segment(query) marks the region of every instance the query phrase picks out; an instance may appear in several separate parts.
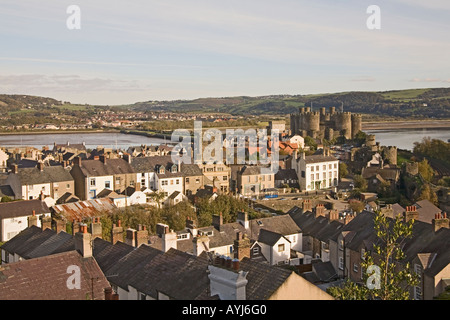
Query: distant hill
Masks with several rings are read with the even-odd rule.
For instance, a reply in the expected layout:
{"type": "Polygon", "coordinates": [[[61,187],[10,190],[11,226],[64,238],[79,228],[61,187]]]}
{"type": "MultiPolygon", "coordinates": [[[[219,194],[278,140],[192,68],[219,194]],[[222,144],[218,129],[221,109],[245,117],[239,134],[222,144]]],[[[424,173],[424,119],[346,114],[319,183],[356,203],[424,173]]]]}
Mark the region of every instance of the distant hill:
{"type": "Polygon", "coordinates": [[[50,98],[24,95],[10,95],[0,94],[0,112],[22,118],[25,115],[37,117],[42,116],[50,117],[52,112],[68,114],[74,117],[90,114],[99,109],[120,110],[128,110],[146,112],[208,113],[226,113],[234,115],[285,115],[297,112],[299,107],[309,106],[316,111],[321,107],[329,107],[334,106],[338,111],[342,106],[344,111],[377,116],[383,116],[401,118],[427,118],[450,119],[450,88],[426,88],[420,89],[397,90],[374,92],[349,92],[302,95],[275,95],[254,97],[244,96],[235,97],[203,98],[191,100],[155,101],[138,102],[134,104],[115,106],[76,105],[50,98]]]}
{"type": "Polygon", "coordinates": [[[154,101],[140,102],[122,107],[138,111],[189,112],[209,113],[214,112],[229,113],[235,115],[261,115],[266,114],[279,115],[297,112],[299,107],[312,106],[312,110],[317,110],[321,107],[329,107],[334,106],[338,111],[342,106],[345,111],[368,114],[378,114],[396,117],[439,118],[450,118],[450,88],[433,88],[429,89],[420,89],[398,90],[378,92],[353,92],[331,93],[308,95],[280,95],[257,97],[250,97],[244,96],[236,97],[204,98],[192,100],[160,101],[154,101]]]}
{"type": "Polygon", "coordinates": [[[24,109],[34,109],[40,107],[49,107],[62,104],[62,102],[52,98],[43,97],[26,95],[12,95],[0,94],[0,110],[3,113],[14,111],[18,111],[24,109]]]}

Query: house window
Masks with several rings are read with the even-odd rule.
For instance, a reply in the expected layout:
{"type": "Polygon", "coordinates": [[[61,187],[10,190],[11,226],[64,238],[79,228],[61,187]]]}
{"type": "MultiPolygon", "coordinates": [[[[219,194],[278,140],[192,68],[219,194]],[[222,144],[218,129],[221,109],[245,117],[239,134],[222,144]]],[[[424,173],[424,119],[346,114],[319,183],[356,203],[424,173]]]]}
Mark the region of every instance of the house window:
{"type": "Polygon", "coordinates": [[[278,252],[284,252],[285,250],[285,245],[283,244],[279,244],[278,247],[278,252]]]}
{"type": "Polygon", "coordinates": [[[323,170],[326,170],[326,165],[323,165],[323,170]]]}
{"type": "Polygon", "coordinates": [[[95,186],[96,184],[96,183],[95,179],[91,178],[93,179],[90,179],[90,186],[95,186]]]}
{"type": "Polygon", "coordinates": [[[258,255],[259,253],[259,247],[254,247],[252,250],[253,255],[258,255]]]}
{"type": "Polygon", "coordinates": [[[186,182],[188,185],[189,182],[189,178],[186,178],[186,182]]]}
{"type": "Polygon", "coordinates": [[[316,180],[320,180],[320,178],[319,173],[316,173],[316,180]]]}
{"type": "Polygon", "coordinates": [[[339,242],[339,250],[343,250],[344,246],[344,242],[345,241],[341,240],[339,242]]]}
{"type": "Polygon", "coordinates": [[[414,289],[414,296],[415,300],[422,300],[422,268],[419,264],[415,264],[414,266],[414,270],[418,277],[418,286],[415,286],[414,289]]]}
{"type": "Polygon", "coordinates": [[[364,260],[365,260],[365,250],[363,247],[361,250],[361,259],[364,260]]]}
{"type": "Polygon", "coordinates": [[[178,186],[179,183],[179,179],[176,179],[176,183],[178,186]]]}
{"type": "Polygon", "coordinates": [[[334,163],[334,167],[336,170],[337,167],[337,163],[334,163]]]}
{"type": "Polygon", "coordinates": [[[227,176],[223,176],[223,181],[227,181],[227,176]]]}
{"type": "Polygon", "coordinates": [[[311,174],[311,181],[314,181],[314,174],[311,174]]]}
{"type": "Polygon", "coordinates": [[[196,180],[197,185],[199,182],[200,184],[200,179],[198,177],[196,180]]]}
{"type": "Polygon", "coordinates": [[[70,184],[67,184],[66,187],[68,189],[70,189],[70,184]]]}
{"type": "Polygon", "coordinates": [[[106,181],[105,184],[105,188],[110,189],[108,188],[112,188],[111,187],[110,181],[106,181]]]}
{"type": "Polygon", "coordinates": [[[143,293],[139,292],[139,300],[146,300],[146,295],[143,293]]]}
{"type": "Polygon", "coordinates": [[[344,270],[344,261],[343,257],[339,257],[339,268],[340,270],[344,270]]]}
{"type": "Polygon", "coordinates": [[[170,181],[170,185],[173,185],[173,182],[175,181],[171,180],[170,181]]]}
{"type": "Polygon", "coordinates": [[[314,172],[314,166],[312,166],[311,169],[312,172],[314,172]]]}
{"type": "Polygon", "coordinates": [[[316,166],[316,171],[319,171],[319,165],[316,166]]]}
{"type": "Polygon", "coordinates": [[[353,266],[353,271],[356,272],[358,272],[358,266],[355,262],[353,266]]]}

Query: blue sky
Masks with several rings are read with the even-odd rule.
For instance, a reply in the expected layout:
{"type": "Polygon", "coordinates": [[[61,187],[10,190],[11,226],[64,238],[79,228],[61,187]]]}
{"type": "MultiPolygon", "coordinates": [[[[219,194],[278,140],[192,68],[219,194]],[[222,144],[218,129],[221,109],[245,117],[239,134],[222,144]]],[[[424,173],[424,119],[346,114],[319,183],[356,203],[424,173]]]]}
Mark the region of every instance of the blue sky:
{"type": "Polygon", "coordinates": [[[450,83],[450,2],[446,0],[374,0],[320,0],[316,1],[286,0],[271,1],[263,0],[168,0],[162,1],[142,0],[124,1],[51,0],[32,1],[2,0],[0,6],[0,93],[41,95],[78,103],[105,104],[120,104],[151,100],[195,99],[200,97],[249,96],[276,94],[305,94],[359,90],[370,91],[433,87],[448,87],[450,83]],[[66,10],[69,5],[78,5],[81,10],[81,30],[69,30],[66,26],[67,15],[66,10]],[[366,25],[368,5],[378,5],[381,10],[381,30],[369,30],[366,25]]]}

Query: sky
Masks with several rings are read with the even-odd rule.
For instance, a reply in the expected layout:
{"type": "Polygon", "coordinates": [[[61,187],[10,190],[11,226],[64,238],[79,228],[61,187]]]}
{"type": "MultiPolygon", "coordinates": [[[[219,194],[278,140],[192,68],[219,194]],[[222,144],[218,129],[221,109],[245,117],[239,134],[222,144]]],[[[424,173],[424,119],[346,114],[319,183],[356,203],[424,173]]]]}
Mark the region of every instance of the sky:
{"type": "Polygon", "coordinates": [[[39,0],[0,0],[0,93],[38,95],[76,103],[107,105],[129,104],[141,101],[191,99],[208,97],[251,96],[279,94],[308,94],[350,91],[377,91],[450,86],[450,0],[318,0],[314,1],[292,0],[162,0],[126,0],[39,0]],[[380,7],[379,29],[368,29],[367,20],[373,21],[373,12],[366,12],[371,4],[380,7]],[[79,29],[69,29],[66,21],[72,22],[73,12],[66,9],[75,4],[80,10],[79,29]]]}

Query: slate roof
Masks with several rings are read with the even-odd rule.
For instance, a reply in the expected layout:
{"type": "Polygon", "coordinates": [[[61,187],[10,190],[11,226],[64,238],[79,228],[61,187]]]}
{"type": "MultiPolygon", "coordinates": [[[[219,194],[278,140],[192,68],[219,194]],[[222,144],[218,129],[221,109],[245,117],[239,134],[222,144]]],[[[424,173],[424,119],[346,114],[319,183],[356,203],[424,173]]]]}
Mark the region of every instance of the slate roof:
{"type": "Polygon", "coordinates": [[[116,242],[114,245],[107,241],[99,238],[95,238],[93,242],[93,255],[97,261],[101,269],[105,272],[121,259],[123,257],[133,251],[134,247],[124,243],[120,241],[116,242]]]}
{"type": "Polygon", "coordinates": [[[132,166],[126,161],[123,159],[120,158],[116,159],[106,159],[106,164],[99,160],[83,160],[81,163],[81,169],[85,177],[86,176],[107,176],[125,174],[132,174],[135,172],[132,166]]]}
{"type": "Polygon", "coordinates": [[[281,234],[273,232],[263,229],[261,229],[258,238],[258,242],[266,244],[270,246],[274,246],[283,236],[281,234]]]}
{"type": "Polygon", "coordinates": [[[72,181],[74,180],[71,174],[70,175],[70,170],[61,166],[44,166],[41,172],[37,167],[31,168],[20,168],[16,174],[10,173],[17,176],[22,185],[30,185],[50,183],[65,182],[72,181]]]}
{"type": "Polygon", "coordinates": [[[344,225],[339,221],[335,220],[330,222],[329,223],[328,218],[320,216],[316,219],[313,213],[311,212],[302,213],[302,209],[298,207],[293,207],[288,213],[302,231],[304,235],[311,236],[321,241],[326,242],[333,238],[337,237],[344,225]]]}
{"type": "Polygon", "coordinates": [[[16,201],[12,202],[0,203],[0,219],[11,218],[18,217],[31,216],[34,210],[36,215],[42,215],[40,214],[50,213],[50,210],[45,202],[38,199],[33,200],[26,200],[16,201]]]}
{"type": "Polygon", "coordinates": [[[246,278],[248,281],[246,288],[246,300],[268,300],[280,287],[293,273],[292,271],[274,266],[270,266],[269,264],[253,261],[246,257],[240,262],[240,269],[248,273],[246,278]]]}
{"type": "Polygon", "coordinates": [[[15,196],[15,194],[10,185],[1,185],[0,188],[0,197],[2,197],[6,196],[12,198],[16,197],[15,196]]]}
{"type": "Polygon", "coordinates": [[[441,213],[442,211],[441,209],[436,206],[428,200],[423,200],[418,201],[414,204],[416,207],[416,209],[419,214],[419,216],[418,220],[429,223],[432,223],[432,221],[437,213],[441,213]]]}
{"type": "Polygon", "coordinates": [[[100,269],[94,258],[83,258],[76,250],[62,253],[8,264],[0,266],[0,300],[84,300],[89,299],[100,300],[104,300],[104,289],[110,286],[104,275],[100,269]],[[67,271],[69,265],[74,265],[79,267],[81,272],[80,283],[81,288],[76,290],[67,288],[67,280],[70,275],[67,271]]]}
{"type": "MultiPolygon", "coordinates": [[[[317,163],[334,161],[338,161],[338,159],[333,156],[315,155],[308,155],[310,156],[305,156],[305,162],[306,164],[317,163]]],[[[298,161],[301,159],[299,158],[296,160],[298,161]]]]}
{"type": "Polygon", "coordinates": [[[367,168],[363,168],[361,175],[362,175],[364,179],[368,179],[378,174],[383,180],[390,180],[395,181],[398,179],[399,173],[399,169],[395,168],[387,168],[369,167],[365,167],[367,168]]]}
{"type": "Polygon", "coordinates": [[[280,169],[275,175],[275,180],[298,180],[298,177],[296,172],[295,169],[280,169]]]}
{"type": "Polygon", "coordinates": [[[185,177],[194,176],[202,176],[203,174],[203,173],[200,167],[196,164],[188,164],[182,163],[181,166],[181,172],[185,177]]]}
{"type": "Polygon", "coordinates": [[[25,229],[8,241],[3,244],[0,248],[10,253],[15,253],[18,248],[29,239],[36,235],[41,233],[42,229],[36,226],[32,226],[25,229]]]}
{"type": "Polygon", "coordinates": [[[172,158],[169,154],[169,156],[158,156],[146,157],[132,158],[131,163],[132,168],[138,173],[151,172],[155,172],[156,166],[158,165],[162,165],[166,168],[174,164],[172,160],[172,158]]]}
{"type": "Polygon", "coordinates": [[[157,256],[163,254],[163,252],[157,249],[151,247],[147,245],[143,244],[136,249],[124,255],[108,268],[103,270],[109,281],[125,290],[128,290],[128,284],[131,278],[135,276],[136,272],[141,268],[147,263],[157,256]]]}
{"type": "MultiPolygon", "coordinates": [[[[219,230],[212,226],[198,228],[198,232],[206,233],[211,232],[213,234],[208,236],[209,240],[209,247],[213,248],[225,246],[232,246],[236,237],[236,233],[239,232],[245,233],[252,240],[258,240],[260,232],[263,229],[285,236],[300,233],[300,229],[289,215],[280,215],[278,216],[249,220],[249,228],[245,229],[243,225],[237,222],[227,223],[221,225],[219,230]]],[[[180,240],[177,241],[177,249],[184,252],[193,253],[193,245],[191,237],[190,239],[180,240]]],[[[162,240],[158,237],[154,237],[150,246],[158,249],[162,249],[162,240]]],[[[185,233],[190,231],[184,230],[177,233],[185,233]]]]}

